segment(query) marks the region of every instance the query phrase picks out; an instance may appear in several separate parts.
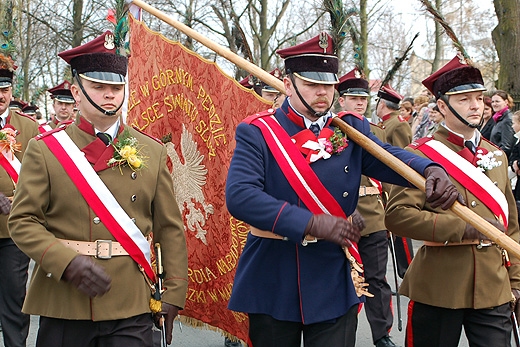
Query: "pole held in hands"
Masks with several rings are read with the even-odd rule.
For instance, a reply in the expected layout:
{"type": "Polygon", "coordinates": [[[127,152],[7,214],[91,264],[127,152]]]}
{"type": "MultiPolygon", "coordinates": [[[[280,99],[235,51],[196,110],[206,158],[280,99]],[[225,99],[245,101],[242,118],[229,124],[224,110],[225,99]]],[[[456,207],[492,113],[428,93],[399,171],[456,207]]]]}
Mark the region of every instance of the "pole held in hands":
{"type": "MultiPolygon", "coordinates": [[[[284,83],[259,67],[209,39],[183,24],[173,19],[163,12],[151,6],[140,0],[132,0],[133,4],[141,8],[199,42],[236,65],[252,74],[267,84],[273,87],[282,93],[285,93],[284,83]]],[[[407,165],[399,160],[354,128],[336,116],[331,123],[341,129],[349,138],[362,147],[422,191],[425,192],[425,178],[407,165]]],[[[516,242],[512,239],[465,206],[456,201],[450,208],[452,212],[471,225],[494,242],[518,258],[520,258],[520,244],[516,242]]]]}

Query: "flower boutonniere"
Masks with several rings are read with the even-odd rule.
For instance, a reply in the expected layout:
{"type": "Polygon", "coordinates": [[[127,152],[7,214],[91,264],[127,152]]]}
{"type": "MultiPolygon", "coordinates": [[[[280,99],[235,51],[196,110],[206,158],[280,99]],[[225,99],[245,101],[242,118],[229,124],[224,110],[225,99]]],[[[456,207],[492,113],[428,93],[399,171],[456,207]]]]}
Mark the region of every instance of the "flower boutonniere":
{"type": "Polygon", "coordinates": [[[345,134],[343,134],[339,128],[335,127],[334,130],[334,134],[328,138],[318,138],[317,141],[308,141],[301,147],[310,149],[317,152],[310,155],[309,161],[312,163],[321,158],[326,159],[330,158],[332,154],[339,155],[344,149],[348,147],[348,140],[345,134]]]}
{"type": "Polygon", "coordinates": [[[16,136],[18,132],[14,129],[6,126],[1,130],[0,131],[0,151],[4,151],[8,150],[12,153],[21,151],[21,144],[16,141],[16,136]]]}
{"type": "Polygon", "coordinates": [[[131,136],[129,131],[126,128],[117,138],[118,141],[114,143],[114,142],[111,143],[115,150],[113,158],[108,161],[108,165],[119,166],[121,169],[121,166],[128,165],[133,171],[137,171],[145,167],[144,159],[147,159],[139,153],[142,148],[135,137],[131,136]]]}
{"type": "Polygon", "coordinates": [[[495,157],[499,157],[503,155],[503,151],[493,151],[485,153],[482,149],[478,149],[476,153],[477,160],[476,163],[478,168],[483,172],[490,170],[494,168],[502,165],[502,161],[499,160],[495,157]]]}
{"type": "Polygon", "coordinates": [[[346,135],[337,127],[334,128],[334,133],[329,139],[325,141],[325,149],[328,153],[332,154],[336,154],[339,155],[344,149],[348,147],[348,140],[346,135]]]}

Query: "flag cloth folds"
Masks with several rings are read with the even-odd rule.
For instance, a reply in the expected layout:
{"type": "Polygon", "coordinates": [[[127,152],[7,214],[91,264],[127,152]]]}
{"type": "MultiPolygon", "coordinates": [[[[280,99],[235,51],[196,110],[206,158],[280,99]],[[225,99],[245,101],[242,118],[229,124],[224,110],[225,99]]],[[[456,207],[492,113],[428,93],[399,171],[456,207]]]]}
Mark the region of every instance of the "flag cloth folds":
{"type": "Polygon", "coordinates": [[[143,22],[136,21],[132,18],[130,22],[130,38],[131,56],[129,60],[129,98],[127,123],[163,141],[168,151],[168,164],[171,169],[177,203],[184,219],[189,261],[188,278],[189,284],[185,309],[180,314],[195,322],[203,322],[246,341],[248,325],[247,315],[228,310],[227,305],[231,292],[238,259],[245,243],[249,228],[246,224],[231,217],[225,205],[225,182],[229,165],[235,146],[234,134],[237,125],[247,116],[268,108],[267,104],[253,92],[241,86],[216,65],[184,47],[180,43],[171,41],[147,28],[143,22]]]}

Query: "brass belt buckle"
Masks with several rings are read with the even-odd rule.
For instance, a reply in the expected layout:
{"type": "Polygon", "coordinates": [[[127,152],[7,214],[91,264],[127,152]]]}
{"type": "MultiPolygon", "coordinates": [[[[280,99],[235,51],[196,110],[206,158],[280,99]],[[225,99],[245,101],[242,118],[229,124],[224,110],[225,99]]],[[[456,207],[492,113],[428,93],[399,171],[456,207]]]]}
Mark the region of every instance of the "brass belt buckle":
{"type": "Polygon", "coordinates": [[[486,242],[483,241],[485,240],[479,240],[479,244],[475,247],[478,249],[482,249],[484,247],[488,247],[493,245],[493,242],[492,241],[486,242]]]}
{"type": "Polygon", "coordinates": [[[95,258],[102,259],[111,259],[112,255],[112,240],[96,240],[96,251],[95,258]],[[106,243],[108,246],[108,255],[105,255],[101,254],[103,251],[99,249],[101,248],[99,247],[106,243]]]}

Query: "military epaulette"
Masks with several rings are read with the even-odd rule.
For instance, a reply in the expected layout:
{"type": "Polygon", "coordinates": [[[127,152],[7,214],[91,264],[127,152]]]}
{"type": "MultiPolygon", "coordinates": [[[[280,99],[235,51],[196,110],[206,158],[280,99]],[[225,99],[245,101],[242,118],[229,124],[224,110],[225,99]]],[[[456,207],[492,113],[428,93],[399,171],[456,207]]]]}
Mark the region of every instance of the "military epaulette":
{"type": "Polygon", "coordinates": [[[482,136],[481,137],[481,141],[484,141],[496,148],[496,149],[502,151],[503,153],[503,150],[498,146],[494,143],[487,139],[482,136]]]}
{"type": "Polygon", "coordinates": [[[163,145],[165,144],[159,139],[149,134],[144,132],[137,127],[136,126],[132,126],[133,129],[142,134],[146,136],[163,145]]]}
{"type": "Polygon", "coordinates": [[[434,137],[432,136],[427,136],[413,141],[408,147],[413,148],[411,149],[416,149],[423,145],[429,141],[434,139],[434,137]]]}
{"type": "Polygon", "coordinates": [[[369,120],[369,124],[379,128],[383,130],[385,129],[384,125],[381,123],[379,123],[377,124],[370,121],[369,120]]]}
{"type": "Polygon", "coordinates": [[[18,110],[15,110],[15,113],[21,116],[31,119],[32,121],[37,122],[37,120],[33,117],[18,110]]]}
{"type": "Polygon", "coordinates": [[[249,116],[245,118],[242,122],[249,124],[251,124],[255,119],[263,117],[270,116],[275,114],[276,110],[275,108],[270,108],[268,109],[255,114],[249,116]]]}
{"type": "Polygon", "coordinates": [[[40,140],[50,135],[63,130],[67,128],[68,124],[60,124],[59,126],[54,129],[47,131],[36,136],[35,137],[36,140],[40,140]]]}
{"type": "Polygon", "coordinates": [[[346,116],[353,116],[361,120],[363,120],[364,116],[360,114],[350,111],[342,111],[337,114],[338,117],[342,118],[346,116]]]}

